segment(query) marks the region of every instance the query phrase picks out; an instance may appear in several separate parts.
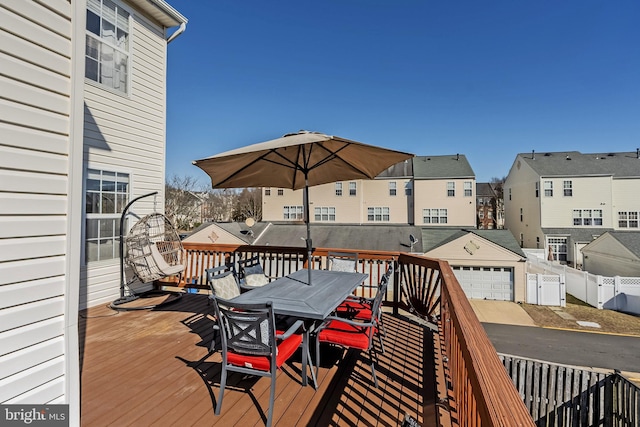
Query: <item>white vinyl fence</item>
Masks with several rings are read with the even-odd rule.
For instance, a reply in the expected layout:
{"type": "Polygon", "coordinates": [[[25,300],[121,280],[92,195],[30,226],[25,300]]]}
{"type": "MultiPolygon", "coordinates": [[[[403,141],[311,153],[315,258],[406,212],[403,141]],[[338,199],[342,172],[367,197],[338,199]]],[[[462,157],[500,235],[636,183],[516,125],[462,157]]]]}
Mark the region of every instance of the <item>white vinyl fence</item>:
{"type": "Polygon", "coordinates": [[[557,306],[566,307],[566,293],[564,276],[555,274],[548,275],[542,274],[527,274],[527,293],[526,302],[530,304],[550,306],[557,306]]]}
{"type": "MultiPolygon", "coordinates": [[[[567,266],[533,257],[528,257],[527,268],[530,273],[564,276],[566,292],[587,303],[599,309],[607,309],[636,314],[640,314],[640,277],[610,277],[591,274],[585,271],[577,270],[567,266]]],[[[529,299],[530,290],[526,292],[529,299]]]]}

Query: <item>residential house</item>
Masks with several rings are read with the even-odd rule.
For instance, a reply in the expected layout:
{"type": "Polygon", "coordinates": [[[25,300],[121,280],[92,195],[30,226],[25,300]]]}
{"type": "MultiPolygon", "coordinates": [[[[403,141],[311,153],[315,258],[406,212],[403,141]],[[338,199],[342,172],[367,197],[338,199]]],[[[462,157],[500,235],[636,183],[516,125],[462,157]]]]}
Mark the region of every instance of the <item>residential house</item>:
{"type": "Polygon", "coordinates": [[[497,229],[497,196],[491,184],[487,183],[476,183],[477,227],[479,229],[497,229]]]}
{"type": "MultiPolygon", "coordinates": [[[[475,176],[464,154],[444,156],[421,156],[396,164],[372,180],[344,181],[316,186],[309,188],[310,210],[310,222],[315,223],[368,224],[373,225],[406,224],[415,225],[475,227],[475,176]]],[[[263,188],[263,221],[272,222],[278,221],[303,222],[302,190],[293,190],[273,188],[263,188]]]]}
{"type": "Polygon", "coordinates": [[[415,213],[415,225],[419,226],[440,227],[461,227],[476,228],[476,199],[474,194],[476,185],[475,175],[465,155],[457,154],[455,155],[429,156],[422,156],[413,158],[415,213]]]}
{"type": "Polygon", "coordinates": [[[511,233],[507,230],[478,230],[434,228],[422,228],[422,236],[424,255],[431,258],[445,259],[449,262],[456,277],[468,298],[473,299],[484,299],[522,302],[526,301],[526,256],[511,233]]]}
{"type": "MultiPolygon", "coordinates": [[[[1,403],[66,403],[70,405],[69,424],[79,426],[80,366],[78,320],[79,309],[109,301],[119,295],[118,240],[120,212],[130,199],[158,190],[157,210],[163,209],[166,95],[165,85],[167,41],[184,30],[187,20],[163,0],[65,1],[46,2],[7,0],[0,5],[0,28],[3,38],[0,60],[2,96],[0,103],[0,346],[1,403]],[[169,37],[169,27],[180,27],[169,37]]],[[[139,216],[154,210],[153,200],[145,200],[135,210],[139,216]]]]}
{"type": "Polygon", "coordinates": [[[509,229],[524,248],[535,248],[547,250],[555,260],[580,267],[583,263],[580,249],[606,231],[638,229],[638,216],[640,212],[640,200],[637,196],[640,192],[640,152],[596,153],[585,154],[575,151],[571,152],[523,153],[517,155],[504,184],[505,227],[509,229]]]}
{"type": "Polygon", "coordinates": [[[603,234],[582,248],[583,259],[584,261],[583,268],[590,273],[605,276],[640,277],[640,231],[610,231],[603,234]]]}

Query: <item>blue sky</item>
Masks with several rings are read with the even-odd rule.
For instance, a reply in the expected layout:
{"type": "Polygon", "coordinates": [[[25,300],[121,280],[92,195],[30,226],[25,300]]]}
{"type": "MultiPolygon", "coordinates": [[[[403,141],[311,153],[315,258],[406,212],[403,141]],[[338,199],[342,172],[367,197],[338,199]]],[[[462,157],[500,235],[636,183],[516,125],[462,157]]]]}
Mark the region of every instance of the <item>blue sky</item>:
{"type": "Polygon", "coordinates": [[[192,161],[245,145],[272,139],[301,129],[317,131],[421,155],[466,154],[479,182],[507,175],[517,152],[578,150],[584,152],[633,151],[640,146],[640,1],[544,0],[465,1],[447,0],[339,0],[307,1],[169,0],[170,4],[189,19],[186,32],[168,46],[167,176],[192,176],[205,186],[210,180],[192,161]]]}

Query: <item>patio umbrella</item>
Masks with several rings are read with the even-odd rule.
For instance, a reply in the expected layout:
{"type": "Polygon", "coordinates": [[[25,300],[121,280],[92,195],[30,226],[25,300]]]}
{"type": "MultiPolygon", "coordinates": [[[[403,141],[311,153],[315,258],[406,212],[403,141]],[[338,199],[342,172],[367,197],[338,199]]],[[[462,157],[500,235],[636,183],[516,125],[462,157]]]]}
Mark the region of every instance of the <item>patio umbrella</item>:
{"type": "MultiPolygon", "coordinates": [[[[308,190],[310,186],[345,180],[364,179],[372,179],[391,166],[412,157],[412,154],[364,144],[339,137],[316,132],[300,131],[283,137],[233,150],[192,162],[210,176],[213,188],[271,187],[296,190],[303,189],[304,218],[307,231],[306,244],[309,262],[311,261],[312,247],[310,227],[309,200],[308,190]]],[[[311,268],[309,268],[309,283],[311,283],[311,268]]]]}

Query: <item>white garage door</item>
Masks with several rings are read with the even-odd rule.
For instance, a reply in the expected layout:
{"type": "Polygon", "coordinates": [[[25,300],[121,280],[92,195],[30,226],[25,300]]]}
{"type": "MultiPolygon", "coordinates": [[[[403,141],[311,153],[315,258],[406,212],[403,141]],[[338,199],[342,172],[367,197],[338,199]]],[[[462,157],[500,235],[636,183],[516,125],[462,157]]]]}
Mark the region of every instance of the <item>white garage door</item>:
{"type": "Polygon", "coordinates": [[[502,267],[466,267],[454,266],[452,268],[457,279],[461,285],[465,293],[469,299],[479,299],[498,300],[513,301],[513,269],[502,267]]]}

